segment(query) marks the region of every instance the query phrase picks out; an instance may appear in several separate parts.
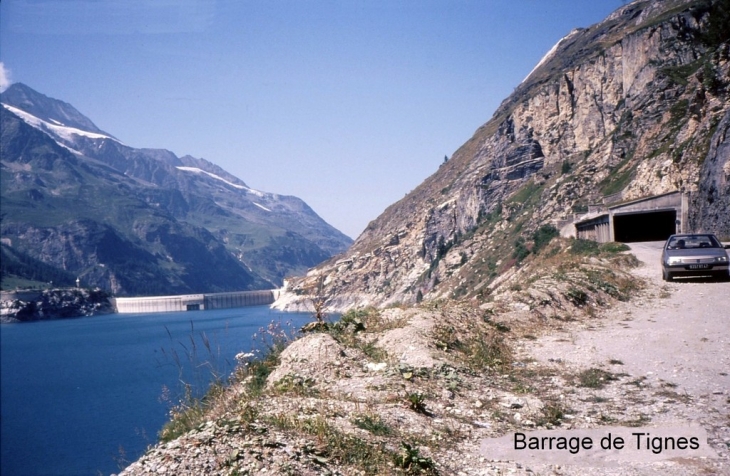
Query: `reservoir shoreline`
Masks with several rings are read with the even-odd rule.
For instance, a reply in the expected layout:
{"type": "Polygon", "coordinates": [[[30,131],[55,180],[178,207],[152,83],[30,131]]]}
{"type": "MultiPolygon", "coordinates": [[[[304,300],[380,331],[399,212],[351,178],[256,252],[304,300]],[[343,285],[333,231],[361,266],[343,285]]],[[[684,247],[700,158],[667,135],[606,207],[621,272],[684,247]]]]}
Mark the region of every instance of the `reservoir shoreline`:
{"type": "Polygon", "coordinates": [[[110,314],[153,313],[238,308],[252,306],[270,305],[279,297],[281,290],[277,289],[215,293],[205,293],[178,295],[134,297],[113,297],[101,289],[71,288],[55,288],[57,289],[5,291],[0,292],[0,323],[6,323],[58,319],[110,314]]]}

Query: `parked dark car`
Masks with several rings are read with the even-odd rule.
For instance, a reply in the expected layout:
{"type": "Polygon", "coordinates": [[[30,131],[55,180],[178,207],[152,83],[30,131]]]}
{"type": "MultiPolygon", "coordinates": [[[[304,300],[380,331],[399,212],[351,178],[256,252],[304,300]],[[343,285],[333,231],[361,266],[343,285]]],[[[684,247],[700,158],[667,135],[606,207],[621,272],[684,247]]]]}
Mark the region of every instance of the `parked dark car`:
{"type": "Polygon", "coordinates": [[[729,275],[728,266],[728,255],[722,243],[712,234],[679,234],[670,236],[664,246],[661,259],[663,279],[667,281],[672,281],[674,277],[683,276],[713,276],[719,279],[728,279],[729,275]]]}

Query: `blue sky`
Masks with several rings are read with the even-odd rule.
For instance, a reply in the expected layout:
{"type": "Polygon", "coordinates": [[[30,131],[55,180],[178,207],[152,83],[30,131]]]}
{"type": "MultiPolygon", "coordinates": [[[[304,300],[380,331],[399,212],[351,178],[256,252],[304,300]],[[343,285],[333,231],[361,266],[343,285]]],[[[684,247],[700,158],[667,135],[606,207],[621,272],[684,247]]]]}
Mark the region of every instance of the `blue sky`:
{"type": "Polygon", "coordinates": [[[3,0],[0,4],[0,60],[4,69],[0,83],[22,82],[48,96],[69,102],[103,129],[130,146],[168,149],[180,156],[188,154],[214,162],[259,190],[301,197],[329,223],[354,238],[389,205],[398,200],[437,170],[445,155],[451,156],[491,115],[554,43],[574,28],[591,26],[625,3],[620,0],[486,0],[291,1],[265,0],[3,0]]]}

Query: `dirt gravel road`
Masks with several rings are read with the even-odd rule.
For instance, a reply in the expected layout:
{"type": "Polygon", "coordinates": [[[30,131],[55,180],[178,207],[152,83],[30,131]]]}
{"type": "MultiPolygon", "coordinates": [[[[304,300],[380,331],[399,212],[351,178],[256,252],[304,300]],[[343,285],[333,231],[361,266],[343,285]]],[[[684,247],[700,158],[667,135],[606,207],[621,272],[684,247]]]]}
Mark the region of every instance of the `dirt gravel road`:
{"type": "MultiPolygon", "coordinates": [[[[680,279],[668,284],[661,280],[660,258],[662,242],[632,243],[631,250],[643,264],[633,272],[647,281],[647,287],[640,297],[613,307],[604,316],[579,329],[574,329],[540,338],[529,351],[535,359],[546,364],[558,360],[573,368],[604,368],[630,375],[636,384],[645,388],[647,412],[650,416],[644,426],[696,424],[706,429],[709,446],[717,457],[664,463],[659,467],[650,463],[631,467],[632,474],[730,474],[730,282],[719,282],[708,279],[680,279]],[[671,393],[677,397],[668,405],[659,395],[671,393]]],[[[626,401],[626,408],[630,409],[634,402],[626,401]]],[[[588,471],[583,474],[605,474],[588,471]]]]}

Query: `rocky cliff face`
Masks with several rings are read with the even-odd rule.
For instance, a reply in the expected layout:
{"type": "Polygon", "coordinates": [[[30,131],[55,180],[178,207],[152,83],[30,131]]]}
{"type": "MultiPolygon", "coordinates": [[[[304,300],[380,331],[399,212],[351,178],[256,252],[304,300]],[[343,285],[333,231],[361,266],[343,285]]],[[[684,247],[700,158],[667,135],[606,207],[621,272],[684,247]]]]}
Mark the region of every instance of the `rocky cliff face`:
{"type": "Polygon", "coordinates": [[[515,271],[530,250],[541,227],[550,224],[557,225],[596,204],[604,204],[677,190],[691,193],[691,228],[730,236],[729,191],[730,152],[727,137],[730,109],[728,99],[730,10],[726,1],[637,1],[621,8],[599,24],[574,31],[561,40],[487,122],[434,175],[372,222],[348,252],[311,271],[307,277],[289,282],[290,291],[277,305],[284,308],[301,307],[318,288],[333,308],[388,304],[446,297],[486,298],[494,284],[515,271]]]}

